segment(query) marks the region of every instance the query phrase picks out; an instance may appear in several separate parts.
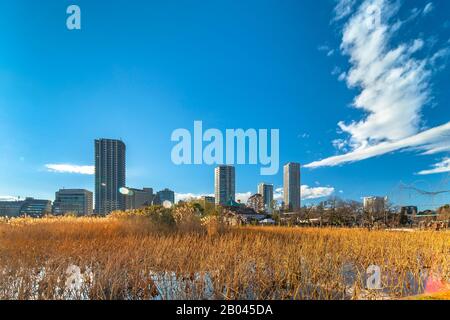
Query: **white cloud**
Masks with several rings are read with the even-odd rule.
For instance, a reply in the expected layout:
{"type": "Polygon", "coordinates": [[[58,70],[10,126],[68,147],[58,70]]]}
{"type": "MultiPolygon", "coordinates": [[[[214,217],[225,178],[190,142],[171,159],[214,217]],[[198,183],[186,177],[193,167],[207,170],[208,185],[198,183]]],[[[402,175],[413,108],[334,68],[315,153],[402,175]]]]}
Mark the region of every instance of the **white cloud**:
{"type": "Polygon", "coordinates": [[[84,166],[68,164],[46,164],[45,166],[50,172],[65,173],[78,174],[91,175],[95,174],[95,167],[93,166],[84,166]]]}
{"type": "MultiPolygon", "coordinates": [[[[183,193],[175,193],[175,201],[177,202],[181,200],[184,201],[199,199],[204,196],[209,196],[214,197],[214,194],[207,194],[183,193]]],[[[236,201],[240,200],[242,204],[243,202],[245,205],[252,194],[251,192],[245,192],[243,193],[236,193],[235,195],[236,201]]]]}
{"type": "MultiPolygon", "coordinates": [[[[333,187],[311,187],[307,185],[302,185],[301,188],[301,199],[304,200],[308,200],[321,198],[326,197],[331,195],[335,192],[335,188],[333,187]]],[[[276,188],[274,192],[274,200],[281,201],[283,200],[283,188],[276,188]]]]}
{"type": "Polygon", "coordinates": [[[450,48],[446,47],[437,51],[430,59],[431,64],[435,67],[437,63],[443,61],[440,66],[436,66],[439,68],[437,69],[443,69],[445,66],[446,59],[450,54],[450,48]]]}
{"type": "Polygon", "coordinates": [[[443,173],[450,172],[450,158],[444,158],[442,161],[433,165],[433,169],[423,170],[417,173],[420,175],[425,175],[443,173]]]}
{"type": "Polygon", "coordinates": [[[339,81],[344,81],[345,80],[347,75],[346,72],[344,72],[340,74],[338,78],[339,81]]]}
{"type": "Polygon", "coordinates": [[[336,0],[336,5],[334,9],[334,15],[335,13],[334,21],[337,21],[342,19],[346,17],[352,13],[356,0],[336,0]]]}
{"type": "Polygon", "coordinates": [[[302,185],[301,188],[301,199],[304,200],[314,199],[321,198],[329,196],[334,193],[335,189],[332,187],[310,187],[307,185],[302,185]]]}
{"type": "Polygon", "coordinates": [[[317,49],[322,52],[328,52],[330,49],[328,45],[320,45],[317,49]]]}
{"type": "Polygon", "coordinates": [[[175,193],[175,201],[177,202],[181,200],[181,201],[194,200],[199,199],[204,196],[210,196],[214,197],[214,194],[203,194],[185,193],[175,193]]]}
{"type": "Polygon", "coordinates": [[[247,192],[243,193],[236,193],[236,201],[240,201],[242,203],[246,204],[248,200],[251,197],[252,193],[250,192],[247,192]]]}
{"type": "Polygon", "coordinates": [[[0,201],[18,201],[19,199],[18,197],[12,196],[0,196],[0,201]]]}
{"type": "Polygon", "coordinates": [[[345,140],[341,139],[336,139],[332,141],[333,146],[337,149],[340,150],[346,151],[347,150],[346,148],[347,144],[345,140]]]}
{"type": "Polygon", "coordinates": [[[412,20],[416,18],[421,12],[421,10],[416,7],[414,8],[410,11],[410,14],[407,20],[412,20]]]}
{"type": "Polygon", "coordinates": [[[331,73],[333,76],[340,75],[342,72],[341,68],[337,66],[335,66],[332,71],[331,73]]]}
{"type": "Polygon", "coordinates": [[[426,15],[433,11],[434,7],[433,3],[432,2],[428,2],[430,3],[426,3],[428,4],[424,7],[423,14],[426,15]]]}
{"type": "Polygon", "coordinates": [[[304,133],[297,136],[300,138],[306,139],[310,137],[311,136],[307,133],[304,133]]]}
{"type": "Polygon", "coordinates": [[[423,154],[433,154],[448,150],[450,150],[450,146],[448,141],[450,134],[450,121],[447,124],[427,130],[407,138],[398,141],[388,142],[382,142],[372,146],[358,148],[348,153],[342,155],[334,156],[307,164],[304,167],[313,168],[327,166],[335,166],[345,163],[358,161],[385,154],[391,152],[406,149],[423,150],[423,154]]]}
{"type": "Polygon", "coordinates": [[[274,191],[273,199],[278,201],[282,201],[283,199],[283,188],[276,188],[274,191]]]}
{"type": "Polygon", "coordinates": [[[326,45],[322,45],[318,47],[318,50],[322,52],[325,52],[328,57],[333,55],[335,51],[335,50],[326,45]]]}
{"type": "Polygon", "coordinates": [[[352,16],[344,28],[341,47],[344,54],[348,55],[352,66],[347,74],[346,80],[349,88],[361,88],[361,93],[353,100],[353,107],[367,112],[367,117],[359,121],[354,121],[349,124],[342,122],[338,124],[341,130],[352,135],[348,143],[355,148],[372,144],[386,140],[396,140],[404,138],[416,133],[420,122],[420,111],[423,105],[428,101],[430,92],[429,87],[430,72],[426,67],[426,61],[413,58],[413,54],[422,48],[424,42],[420,39],[389,49],[389,41],[396,28],[396,23],[388,24],[399,7],[384,0],[366,0],[356,14],[352,16]]]}
{"type": "Polygon", "coordinates": [[[350,8],[350,12],[345,11],[345,16],[338,15],[341,11],[335,9],[337,18],[349,17],[343,28],[341,51],[349,57],[350,69],[339,78],[347,82],[347,87],[360,89],[360,94],[353,100],[353,107],[361,110],[366,114],[362,119],[348,123],[342,121],[337,124],[342,132],[349,135],[346,139],[335,139],[333,143],[338,149],[347,153],[311,163],[305,167],[332,166],[348,162],[361,160],[406,148],[419,148],[425,153],[429,152],[433,153],[450,147],[449,139],[443,134],[449,131],[449,123],[421,132],[422,118],[421,109],[431,100],[431,79],[436,61],[447,53],[447,48],[439,50],[436,54],[420,59],[415,57],[415,53],[423,48],[425,42],[421,39],[413,39],[395,46],[392,43],[393,35],[397,33],[403,23],[393,18],[399,10],[399,3],[387,0],[366,0],[354,11],[354,1],[341,0],[336,8],[350,8]]]}

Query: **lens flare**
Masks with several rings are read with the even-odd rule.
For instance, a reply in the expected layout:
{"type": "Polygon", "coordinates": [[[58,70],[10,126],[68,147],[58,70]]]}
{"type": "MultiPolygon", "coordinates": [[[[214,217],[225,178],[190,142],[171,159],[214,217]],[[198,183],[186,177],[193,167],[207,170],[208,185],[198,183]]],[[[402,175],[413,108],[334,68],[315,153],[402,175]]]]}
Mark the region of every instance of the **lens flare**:
{"type": "Polygon", "coordinates": [[[168,209],[172,207],[172,205],[173,205],[171,201],[165,200],[163,203],[163,207],[168,209]]]}
{"type": "Polygon", "coordinates": [[[129,189],[125,187],[121,187],[119,190],[119,192],[123,195],[128,195],[130,194],[130,190],[129,189]]]}

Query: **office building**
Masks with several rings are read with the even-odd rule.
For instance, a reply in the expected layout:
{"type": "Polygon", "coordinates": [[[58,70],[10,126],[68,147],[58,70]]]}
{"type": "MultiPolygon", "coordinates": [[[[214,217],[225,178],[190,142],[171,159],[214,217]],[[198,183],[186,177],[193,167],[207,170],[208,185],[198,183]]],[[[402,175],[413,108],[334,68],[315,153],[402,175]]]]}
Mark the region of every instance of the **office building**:
{"type": "Polygon", "coordinates": [[[20,215],[20,211],[24,203],[24,201],[14,200],[16,201],[0,201],[0,216],[7,217],[17,217],[20,215]]]}
{"type": "Polygon", "coordinates": [[[93,213],[93,193],[90,191],[82,189],[61,189],[55,193],[55,200],[53,204],[53,215],[63,215],[69,213],[79,216],[92,215],[93,213]]]}
{"type": "Polygon", "coordinates": [[[166,188],[162,190],[157,192],[153,201],[153,204],[157,205],[161,205],[164,204],[164,201],[168,201],[173,204],[175,203],[175,192],[167,188],[166,188]]]}
{"type": "Polygon", "coordinates": [[[211,196],[201,196],[199,200],[199,201],[204,208],[214,208],[215,206],[215,197],[211,196]]]}
{"type": "Polygon", "coordinates": [[[235,201],[235,167],[228,165],[221,165],[215,168],[215,201],[217,205],[225,205],[229,200],[235,201]]]}
{"type": "Polygon", "coordinates": [[[118,191],[126,185],[126,148],[124,143],[120,140],[104,139],[99,139],[95,141],[95,212],[98,214],[105,215],[115,210],[125,210],[125,196],[118,191]]]}
{"type": "Polygon", "coordinates": [[[265,208],[269,210],[272,208],[273,196],[273,186],[272,184],[260,183],[258,186],[258,194],[261,194],[263,198],[265,208]]]}
{"type": "Polygon", "coordinates": [[[300,209],[301,205],[300,172],[300,163],[294,163],[290,162],[284,166],[283,174],[283,178],[284,196],[285,209],[293,211],[296,211],[300,209]]]}
{"type": "Polygon", "coordinates": [[[215,204],[215,197],[211,196],[202,196],[201,199],[202,202],[206,204],[207,203],[211,204],[215,204]]]}
{"type": "Polygon", "coordinates": [[[370,213],[383,213],[385,212],[388,199],[387,197],[371,196],[369,197],[364,197],[363,200],[363,208],[365,212],[370,213]]]}
{"type": "Polygon", "coordinates": [[[20,210],[19,216],[30,217],[39,218],[51,213],[52,211],[52,204],[50,200],[43,200],[31,198],[26,198],[20,210]]]}
{"type": "Polygon", "coordinates": [[[137,209],[149,206],[151,205],[154,199],[153,189],[151,188],[136,189],[134,188],[125,188],[128,192],[125,197],[126,207],[127,210],[133,209],[137,209]]]}

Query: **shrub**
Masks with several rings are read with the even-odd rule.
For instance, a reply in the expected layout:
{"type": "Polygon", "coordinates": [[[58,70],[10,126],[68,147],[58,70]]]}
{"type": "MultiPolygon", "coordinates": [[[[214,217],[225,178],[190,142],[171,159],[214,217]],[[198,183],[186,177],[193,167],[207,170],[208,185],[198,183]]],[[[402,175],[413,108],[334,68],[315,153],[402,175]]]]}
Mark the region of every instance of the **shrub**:
{"type": "Polygon", "coordinates": [[[174,207],[172,212],[176,225],[178,232],[185,233],[204,233],[206,230],[202,224],[201,219],[201,212],[195,204],[187,203],[183,203],[174,207]]]}

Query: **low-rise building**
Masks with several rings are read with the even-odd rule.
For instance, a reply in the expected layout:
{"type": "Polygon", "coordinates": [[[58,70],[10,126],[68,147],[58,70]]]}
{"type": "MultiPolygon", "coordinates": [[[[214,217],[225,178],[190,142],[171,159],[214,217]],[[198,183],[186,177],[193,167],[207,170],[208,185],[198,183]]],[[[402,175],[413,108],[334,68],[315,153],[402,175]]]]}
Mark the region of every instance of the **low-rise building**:
{"type": "Polygon", "coordinates": [[[93,215],[93,192],[83,189],[61,189],[55,193],[55,200],[53,204],[53,209],[52,211],[54,215],[62,215],[70,213],[74,214],[78,216],[93,215]]]}
{"type": "Polygon", "coordinates": [[[26,198],[22,206],[19,214],[20,216],[29,217],[33,217],[37,218],[42,217],[52,212],[52,204],[50,200],[45,200],[30,198],[26,198]]]}
{"type": "Polygon", "coordinates": [[[252,223],[258,223],[262,220],[269,217],[265,214],[257,213],[255,210],[231,199],[226,203],[228,204],[222,206],[222,213],[224,217],[225,222],[230,225],[236,225],[252,223]]]}
{"type": "Polygon", "coordinates": [[[0,216],[7,217],[16,217],[20,215],[20,211],[24,203],[24,201],[14,200],[16,201],[0,201],[0,216]]]}
{"type": "Polygon", "coordinates": [[[404,206],[400,207],[400,214],[404,215],[413,216],[418,214],[418,207],[416,206],[404,206]]]}
{"type": "Polygon", "coordinates": [[[261,194],[254,194],[249,198],[247,202],[247,206],[255,211],[255,212],[259,213],[263,213],[265,210],[264,198],[263,197],[261,194]]]}
{"type": "Polygon", "coordinates": [[[176,203],[175,202],[175,192],[167,188],[166,188],[162,190],[157,192],[153,200],[153,204],[156,205],[163,205],[165,201],[169,201],[172,204],[176,203]]]}
{"type": "Polygon", "coordinates": [[[215,204],[215,197],[213,196],[202,196],[201,199],[201,201],[205,203],[206,205],[206,203],[215,204]]]}
{"type": "Polygon", "coordinates": [[[387,197],[371,196],[369,197],[364,197],[363,200],[363,205],[364,211],[369,213],[376,214],[384,213],[386,209],[387,205],[388,199],[387,197]]]}

